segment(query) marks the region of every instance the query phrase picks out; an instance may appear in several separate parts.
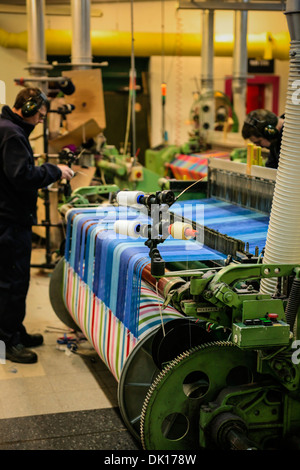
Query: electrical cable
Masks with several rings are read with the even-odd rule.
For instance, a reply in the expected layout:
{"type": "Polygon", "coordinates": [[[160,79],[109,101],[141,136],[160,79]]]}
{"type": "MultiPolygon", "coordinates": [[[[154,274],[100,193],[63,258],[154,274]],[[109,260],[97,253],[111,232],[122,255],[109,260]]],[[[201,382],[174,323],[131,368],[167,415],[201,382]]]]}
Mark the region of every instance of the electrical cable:
{"type": "Polygon", "coordinates": [[[135,113],[136,91],[136,73],[135,66],[134,43],[134,12],[133,8],[134,0],[131,0],[131,90],[132,106],[131,110],[132,116],[132,146],[133,164],[135,164],[136,156],[136,132],[135,113]]]}

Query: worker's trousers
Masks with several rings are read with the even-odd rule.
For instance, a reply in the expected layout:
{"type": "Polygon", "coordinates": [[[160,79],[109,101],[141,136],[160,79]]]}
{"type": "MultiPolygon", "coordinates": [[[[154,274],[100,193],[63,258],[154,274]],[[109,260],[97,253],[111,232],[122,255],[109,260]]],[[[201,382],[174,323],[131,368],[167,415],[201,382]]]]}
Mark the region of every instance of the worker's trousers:
{"type": "Polygon", "coordinates": [[[30,274],[30,266],[32,239],[32,234],[31,227],[27,228],[15,225],[9,225],[0,221],[0,340],[4,341],[7,345],[14,345],[21,342],[21,337],[26,331],[23,325],[23,321],[26,313],[26,298],[29,286],[30,274]]]}

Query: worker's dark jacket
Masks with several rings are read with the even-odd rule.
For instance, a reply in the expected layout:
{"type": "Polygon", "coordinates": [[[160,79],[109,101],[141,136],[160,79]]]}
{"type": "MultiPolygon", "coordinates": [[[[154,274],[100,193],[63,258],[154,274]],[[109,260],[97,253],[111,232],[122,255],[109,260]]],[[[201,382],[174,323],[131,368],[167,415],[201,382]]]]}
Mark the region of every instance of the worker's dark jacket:
{"type": "Polygon", "coordinates": [[[24,330],[23,322],[26,310],[26,297],[28,291],[30,276],[31,240],[31,226],[36,223],[36,206],[38,189],[45,187],[57,180],[61,177],[61,171],[57,166],[47,163],[40,166],[35,166],[32,148],[29,142],[29,136],[34,127],[11,110],[8,106],[4,106],[0,118],[0,340],[13,345],[20,343],[21,334],[24,330]]]}
{"type": "Polygon", "coordinates": [[[29,140],[29,136],[35,127],[24,120],[17,114],[12,111],[8,106],[4,106],[0,118],[0,224],[15,224],[28,227],[36,223],[36,213],[37,193],[39,188],[43,188],[56,181],[61,177],[61,170],[55,165],[47,163],[37,167],[34,163],[33,152],[29,140]]]}

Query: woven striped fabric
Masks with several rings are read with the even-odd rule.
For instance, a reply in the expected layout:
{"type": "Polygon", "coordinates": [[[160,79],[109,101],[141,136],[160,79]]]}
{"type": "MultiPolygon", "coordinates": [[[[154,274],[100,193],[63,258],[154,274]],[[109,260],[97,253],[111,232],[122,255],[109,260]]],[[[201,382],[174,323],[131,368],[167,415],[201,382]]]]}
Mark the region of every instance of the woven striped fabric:
{"type": "Polygon", "coordinates": [[[69,264],[65,260],[63,294],[66,306],[72,317],[83,333],[93,346],[100,357],[110,370],[118,382],[124,365],[127,358],[136,345],[137,341],[142,339],[145,335],[157,328],[163,320],[164,323],[173,319],[180,318],[182,315],[170,306],[162,308],[163,299],[159,296],[143,283],[141,284],[139,315],[139,324],[137,337],[134,335],[94,293],[84,281],[79,276],[69,264]]]}
{"type": "Polygon", "coordinates": [[[187,155],[183,154],[177,155],[175,159],[170,163],[165,164],[171,171],[174,177],[179,180],[195,180],[203,178],[207,175],[208,167],[208,158],[215,158],[230,159],[230,154],[227,152],[221,152],[209,151],[204,153],[187,155]]]}
{"type": "Polygon", "coordinates": [[[269,217],[265,214],[224,201],[211,198],[208,199],[202,199],[198,202],[193,200],[181,202],[177,201],[171,208],[172,212],[185,218],[206,226],[230,237],[241,240],[249,244],[249,252],[255,254],[255,247],[258,247],[260,251],[265,247],[269,221],[269,217]],[[203,218],[199,219],[199,214],[202,214],[199,210],[199,205],[203,206],[203,218]]]}
{"type": "MultiPolygon", "coordinates": [[[[142,276],[143,269],[150,263],[149,250],[145,245],[145,239],[127,237],[116,234],[113,229],[114,222],[119,219],[136,220],[142,223],[150,223],[149,217],[133,208],[109,206],[101,206],[97,208],[71,209],[67,215],[67,222],[63,293],[65,304],[72,317],[118,381],[127,357],[134,349],[138,341],[153,331],[162,323],[183,316],[171,306],[163,306],[164,299],[143,281],[142,276]]],[[[257,245],[262,250],[266,240],[269,218],[265,215],[227,202],[214,199],[202,199],[198,202],[194,200],[175,203],[170,210],[176,214],[227,235],[249,243],[249,250],[252,254],[257,245]]],[[[171,236],[158,248],[165,262],[223,260],[227,257],[203,245],[196,240],[174,240],[171,236]]]]}
{"type": "MultiPolygon", "coordinates": [[[[63,293],[65,304],[72,317],[118,381],[124,362],[138,341],[155,329],[162,323],[182,316],[171,306],[162,307],[164,299],[142,281],[142,270],[150,263],[149,250],[145,245],[145,239],[120,236],[115,233],[112,228],[115,220],[124,217],[130,220],[139,216],[144,223],[149,220],[132,209],[109,206],[96,209],[72,209],[67,216],[67,222],[63,293]]],[[[166,262],[215,259],[224,259],[225,256],[194,241],[175,240],[171,237],[160,246],[161,254],[166,262]]]]}

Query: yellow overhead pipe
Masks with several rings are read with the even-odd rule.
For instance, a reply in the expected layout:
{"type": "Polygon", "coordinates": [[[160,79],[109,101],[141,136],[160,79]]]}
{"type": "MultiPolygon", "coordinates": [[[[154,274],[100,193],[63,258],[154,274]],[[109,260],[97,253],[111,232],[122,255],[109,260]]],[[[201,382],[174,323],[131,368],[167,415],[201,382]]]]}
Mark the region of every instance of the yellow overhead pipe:
{"type": "MultiPolygon", "coordinates": [[[[273,58],[283,60],[289,60],[289,49],[290,37],[288,32],[273,34],[267,32],[259,34],[248,34],[247,39],[247,47],[248,57],[269,59],[273,58]]],[[[131,42],[132,40],[130,32],[111,31],[91,31],[91,38],[92,54],[96,56],[130,56],[131,52],[131,42]]],[[[164,55],[201,56],[202,35],[194,33],[185,33],[180,35],[180,42],[177,33],[164,33],[164,55]]],[[[46,30],[45,35],[46,53],[52,55],[71,55],[72,39],[72,31],[66,30],[46,30]]],[[[161,55],[162,51],[162,37],[161,33],[145,32],[136,32],[134,35],[134,48],[136,56],[150,56],[161,55]]],[[[0,28],[0,46],[8,48],[15,48],[27,51],[27,32],[15,33],[10,33],[0,28]]],[[[234,40],[233,34],[216,34],[214,40],[214,55],[217,57],[224,57],[233,56],[234,40]]]]}
{"type": "Polygon", "coordinates": [[[273,57],[282,60],[289,60],[289,56],[290,42],[291,41],[289,32],[282,32],[274,35],[272,35],[272,49],[277,52],[276,53],[276,57],[273,57]]]}

